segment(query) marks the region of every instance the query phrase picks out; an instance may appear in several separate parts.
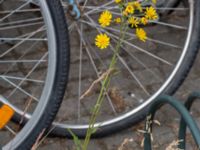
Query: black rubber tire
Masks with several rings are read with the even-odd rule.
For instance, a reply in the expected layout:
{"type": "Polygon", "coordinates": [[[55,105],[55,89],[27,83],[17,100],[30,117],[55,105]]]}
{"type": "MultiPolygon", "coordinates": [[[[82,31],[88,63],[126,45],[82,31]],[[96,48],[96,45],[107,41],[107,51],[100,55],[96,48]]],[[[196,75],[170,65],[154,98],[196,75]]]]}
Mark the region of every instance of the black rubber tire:
{"type": "MultiPolygon", "coordinates": [[[[41,132],[45,129],[48,129],[55,117],[62,101],[67,83],[69,69],[70,57],[70,50],[68,34],[66,21],[65,20],[65,16],[61,5],[59,0],[46,0],[47,3],[52,17],[55,30],[57,47],[57,52],[56,75],[54,81],[53,89],[52,89],[50,98],[43,114],[35,127],[31,132],[26,139],[20,146],[15,149],[20,150],[27,150],[31,149],[32,146],[41,132]]],[[[16,115],[14,118],[15,121],[19,121],[19,115],[16,115]]]]}
{"type": "MultiPolygon", "coordinates": [[[[200,0],[196,0],[195,3],[195,10],[194,25],[193,29],[192,36],[187,53],[181,66],[177,72],[175,76],[168,87],[164,90],[163,94],[173,95],[176,91],[181,85],[184,81],[188,74],[190,70],[191,69],[197,55],[200,45],[200,0]]],[[[128,128],[141,121],[144,119],[148,111],[149,106],[145,109],[144,109],[136,114],[126,119],[103,127],[99,127],[99,129],[94,133],[92,137],[95,138],[101,137],[118,132],[121,130],[128,128]]],[[[71,138],[72,137],[69,132],[66,129],[62,128],[57,127],[59,126],[54,126],[54,131],[53,129],[52,135],[56,136],[67,137],[71,138]]],[[[86,134],[86,129],[82,129],[76,130],[72,129],[72,132],[81,138],[84,138],[86,134]]]]}

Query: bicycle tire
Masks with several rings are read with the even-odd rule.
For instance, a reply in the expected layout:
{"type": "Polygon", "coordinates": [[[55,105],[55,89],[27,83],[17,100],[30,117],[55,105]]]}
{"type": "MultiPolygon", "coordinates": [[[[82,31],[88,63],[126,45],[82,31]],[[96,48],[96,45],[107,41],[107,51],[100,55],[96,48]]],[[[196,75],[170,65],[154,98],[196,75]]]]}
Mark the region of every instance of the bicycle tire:
{"type": "MultiPolygon", "coordinates": [[[[178,89],[184,81],[188,74],[190,70],[191,69],[196,57],[197,56],[200,45],[200,30],[199,26],[200,20],[200,10],[198,9],[200,6],[200,1],[196,0],[195,9],[195,18],[192,35],[187,52],[181,65],[173,79],[168,86],[162,93],[165,94],[173,95],[178,89]]],[[[115,133],[132,126],[137,123],[143,120],[145,117],[148,111],[150,104],[149,105],[140,111],[133,115],[126,118],[126,119],[110,124],[103,126],[100,125],[97,130],[92,136],[94,138],[103,137],[107,135],[115,133]]],[[[66,127],[55,123],[53,127],[54,129],[52,133],[52,135],[67,137],[71,137],[71,134],[67,132],[66,127]]],[[[82,125],[83,129],[68,128],[72,131],[72,132],[78,136],[78,137],[83,138],[85,137],[87,131],[87,127],[84,128],[82,125]]]]}
{"type": "MultiPolygon", "coordinates": [[[[180,66],[176,72],[173,78],[168,85],[162,92],[161,94],[166,94],[173,95],[175,92],[181,85],[184,81],[188,74],[194,62],[198,52],[200,39],[200,30],[198,26],[200,22],[199,17],[200,19],[200,13],[198,8],[200,4],[199,0],[195,0],[196,4],[194,5],[193,5],[195,10],[194,13],[194,23],[192,27],[192,36],[189,42],[189,45],[186,54],[183,59],[180,66]]],[[[91,136],[94,137],[102,137],[111,134],[115,133],[123,129],[130,127],[144,119],[148,111],[148,109],[151,104],[150,102],[145,108],[132,115],[129,116],[124,119],[116,121],[114,123],[102,124],[101,123],[99,127],[97,124],[98,130],[91,136]]],[[[81,125],[81,127],[77,128],[72,125],[65,126],[65,124],[53,123],[52,129],[53,127],[52,135],[57,136],[68,137],[72,137],[72,136],[68,131],[67,129],[69,129],[80,138],[84,138],[86,134],[88,126],[89,125],[81,125]]]]}
{"type": "MultiPolygon", "coordinates": [[[[66,86],[67,82],[67,78],[69,69],[69,59],[70,55],[69,46],[69,42],[66,25],[64,13],[61,5],[59,1],[55,0],[50,0],[45,1],[41,0],[42,1],[38,1],[39,5],[42,9],[44,18],[46,19],[45,22],[49,24],[46,25],[47,29],[53,29],[50,31],[48,30],[47,38],[51,36],[51,42],[49,46],[53,53],[49,52],[49,59],[53,59],[52,54],[55,54],[55,59],[51,65],[55,66],[51,75],[48,75],[54,78],[53,80],[48,82],[45,86],[47,90],[43,94],[47,96],[39,102],[35,110],[31,119],[25,124],[17,135],[10,141],[6,145],[2,145],[2,150],[12,149],[19,150],[25,150],[30,149],[38,137],[43,131],[47,131],[57,112],[59,108],[62,101],[66,86]]],[[[50,77],[46,80],[51,79],[50,77]]]]}

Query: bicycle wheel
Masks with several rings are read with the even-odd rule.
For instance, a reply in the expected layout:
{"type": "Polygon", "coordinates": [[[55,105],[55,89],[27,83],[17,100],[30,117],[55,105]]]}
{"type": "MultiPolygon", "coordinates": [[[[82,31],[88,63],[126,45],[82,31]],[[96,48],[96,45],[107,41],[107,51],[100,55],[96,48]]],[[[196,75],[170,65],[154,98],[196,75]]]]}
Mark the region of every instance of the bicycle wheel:
{"type": "Polygon", "coordinates": [[[159,0],[157,3],[157,7],[162,8],[166,8],[159,11],[161,12],[159,12],[161,16],[165,16],[173,12],[174,10],[170,8],[175,8],[176,7],[182,2],[184,1],[178,0],[167,0],[169,1],[163,0],[159,0]]]}
{"type": "Polygon", "coordinates": [[[0,96],[0,122],[1,128],[4,127],[0,132],[0,149],[7,150],[29,150],[39,136],[40,137],[48,128],[55,116],[59,107],[64,94],[68,74],[69,64],[69,49],[67,32],[64,13],[61,5],[59,1],[55,0],[46,1],[42,0],[37,1],[37,7],[33,8],[30,5],[32,1],[28,0],[17,1],[15,0],[2,0],[0,3],[0,45],[1,49],[0,58],[0,96]],[[18,121],[22,122],[25,118],[27,113],[33,114],[32,115],[31,119],[22,127],[13,123],[8,122],[13,110],[20,109],[22,113],[18,121]]]}
{"type": "MultiPolygon", "coordinates": [[[[156,9],[160,12],[163,10],[173,10],[173,12],[148,25],[144,28],[148,34],[148,38],[145,43],[138,41],[133,33],[133,29],[129,29],[126,33],[126,38],[123,42],[118,58],[118,62],[117,66],[119,71],[111,80],[110,87],[108,91],[100,113],[94,126],[98,128],[92,137],[98,137],[113,133],[125,128],[129,127],[142,120],[145,116],[148,110],[149,105],[161,94],[173,94],[178,88],[184,80],[188,73],[194,61],[198,51],[200,35],[199,23],[200,15],[199,9],[200,4],[199,0],[188,0],[186,6],[181,4],[175,8],[171,6],[169,7],[157,6],[156,9]]],[[[96,85],[91,94],[80,101],[81,96],[100,75],[103,72],[107,69],[110,62],[110,59],[113,53],[112,48],[117,42],[119,34],[118,28],[114,25],[110,27],[102,28],[98,25],[98,18],[100,13],[108,8],[113,14],[113,19],[121,14],[115,6],[114,0],[108,2],[105,0],[100,1],[88,0],[86,1],[79,1],[82,15],[81,18],[77,19],[67,11],[67,17],[69,24],[69,31],[71,39],[71,73],[69,79],[69,88],[57,117],[58,122],[53,123],[53,135],[72,137],[67,129],[71,129],[78,137],[84,137],[88,128],[88,123],[92,109],[98,96],[101,84],[96,85]],[[111,47],[104,51],[101,51],[95,47],[94,42],[95,35],[100,31],[106,32],[112,38],[111,47]]],[[[63,3],[64,7],[68,7],[67,4],[63,3]]]]}

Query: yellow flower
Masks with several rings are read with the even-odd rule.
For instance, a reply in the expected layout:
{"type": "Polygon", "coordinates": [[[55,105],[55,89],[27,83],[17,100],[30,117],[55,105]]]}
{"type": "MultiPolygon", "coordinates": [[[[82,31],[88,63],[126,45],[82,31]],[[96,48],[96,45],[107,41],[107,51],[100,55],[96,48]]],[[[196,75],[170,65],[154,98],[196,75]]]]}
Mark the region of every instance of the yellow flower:
{"type": "Polygon", "coordinates": [[[155,5],[157,2],[157,0],[152,0],[152,1],[155,5]]]}
{"type": "Polygon", "coordinates": [[[95,44],[98,48],[103,49],[107,48],[109,46],[110,42],[110,36],[109,38],[107,34],[100,34],[96,36],[95,40],[95,44]]]}
{"type": "Polygon", "coordinates": [[[122,12],[123,16],[128,16],[128,13],[125,11],[122,12]]]}
{"type": "Polygon", "coordinates": [[[142,12],[142,7],[140,3],[138,2],[133,2],[133,4],[134,8],[140,10],[138,11],[142,12]]]}
{"type": "Polygon", "coordinates": [[[120,3],[122,1],[120,0],[115,0],[115,3],[120,3]]]}
{"type": "Polygon", "coordinates": [[[119,17],[115,19],[114,22],[119,24],[120,22],[121,24],[121,17],[120,19],[119,17]]]}
{"type": "Polygon", "coordinates": [[[136,35],[141,41],[145,42],[147,38],[146,32],[141,28],[137,28],[136,31],[136,35]]]}
{"type": "Polygon", "coordinates": [[[100,16],[98,22],[99,20],[99,24],[103,27],[105,27],[109,26],[112,20],[112,15],[110,11],[107,10],[103,12],[100,16]]]}
{"type": "Polygon", "coordinates": [[[144,17],[143,16],[140,20],[140,22],[144,25],[146,25],[148,23],[148,19],[144,17]]]}
{"type": "Polygon", "coordinates": [[[128,20],[128,22],[131,26],[133,28],[134,27],[138,27],[139,21],[138,19],[134,17],[130,17],[128,20]]]}
{"type": "Polygon", "coordinates": [[[129,2],[125,9],[125,12],[129,14],[133,14],[134,12],[134,8],[132,4],[130,3],[129,2]]]}
{"type": "Polygon", "coordinates": [[[151,6],[152,7],[148,7],[146,8],[145,17],[150,20],[154,20],[158,19],[158,16],[156,10],[151,6]]]}

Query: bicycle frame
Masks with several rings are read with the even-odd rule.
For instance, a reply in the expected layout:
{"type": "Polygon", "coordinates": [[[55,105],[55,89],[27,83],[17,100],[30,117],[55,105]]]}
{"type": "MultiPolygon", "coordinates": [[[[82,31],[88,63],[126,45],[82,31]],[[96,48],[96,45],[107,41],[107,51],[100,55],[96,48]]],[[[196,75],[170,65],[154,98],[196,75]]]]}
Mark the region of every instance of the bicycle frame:
{"type": "Polygon", "coordinates": [[[62,1],[68,2],[71,7],[72,5],[72,9],[71,13],[74,17],[75,15],[75,19],[79,19],[81,15],[80,11],[75,0],[64,0],[62,1]]]}

